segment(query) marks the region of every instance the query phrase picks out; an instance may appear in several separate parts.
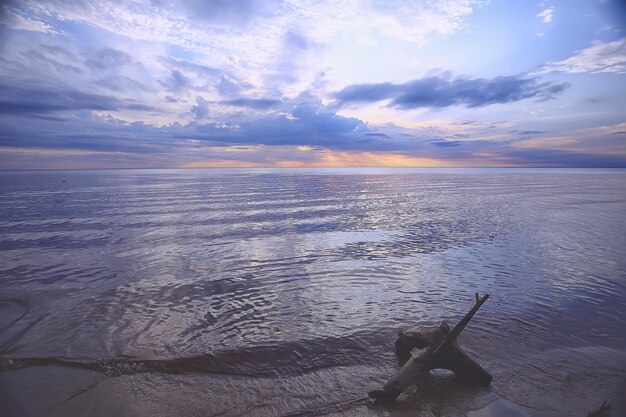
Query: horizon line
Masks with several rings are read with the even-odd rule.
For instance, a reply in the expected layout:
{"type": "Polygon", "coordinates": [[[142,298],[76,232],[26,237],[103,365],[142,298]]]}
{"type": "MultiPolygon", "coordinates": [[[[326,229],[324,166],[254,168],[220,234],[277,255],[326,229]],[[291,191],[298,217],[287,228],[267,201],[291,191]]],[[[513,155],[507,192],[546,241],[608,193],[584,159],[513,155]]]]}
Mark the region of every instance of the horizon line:
{"type": "Polygon", "coordinates": [[[356,169],[369,168],[392,169],[425,169],[430,170],[453,169],[523,169],[599,169],[622,170],[626,169],[626,166],[589,166],[585,167],[577,166],[488,166],[406,166],[370,166],[366,165],[360,166],[293,166],[285,167],[269,166],[234,166],[212,167],[119,167],[97,168],[36,168],[14,169],[4,169],[0,168],[0,172],[56,171],[102,171],[125,170],[209,170],[232,169],[275,169],[286,170],[309,169],[356,169]]]}

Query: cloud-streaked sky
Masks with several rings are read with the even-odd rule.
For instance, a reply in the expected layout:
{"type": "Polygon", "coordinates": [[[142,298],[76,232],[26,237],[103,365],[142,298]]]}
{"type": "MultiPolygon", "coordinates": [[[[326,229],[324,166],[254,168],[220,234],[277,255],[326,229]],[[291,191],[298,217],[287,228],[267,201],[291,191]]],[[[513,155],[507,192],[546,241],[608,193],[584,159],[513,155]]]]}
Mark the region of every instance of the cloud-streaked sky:
{"type": "Polygon", "coordinates": [[[626,167],[626,8],[620,0],[424,0],[420,1],[376,0],[134,0],[130,1],[24,0],[2,3],[0,23],[0,169],[65,168],[275,166],[509,166],[626,167]]]}

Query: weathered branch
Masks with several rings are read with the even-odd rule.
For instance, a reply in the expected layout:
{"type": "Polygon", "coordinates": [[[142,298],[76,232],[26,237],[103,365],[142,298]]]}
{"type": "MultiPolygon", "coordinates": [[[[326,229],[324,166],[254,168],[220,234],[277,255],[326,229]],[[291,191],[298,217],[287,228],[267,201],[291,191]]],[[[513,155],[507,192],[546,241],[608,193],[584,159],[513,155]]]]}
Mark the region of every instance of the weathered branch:
{"type": "Polygon", "coordinates": [[[484,298],[479,298],[478,293],[475,293],[476,301],[475,305],[465,316],[453,329],[439,345],[433,350],[433,355],[435,355],[455,341],[458,336],[468,324],[478,310],[484,303],[489,298],[489,294],[485,294],[484,298]]]}
{"type": "Polygon", "coordinates": [[[451,332],[446,322],[442,322],[440,326],[434,330],[400,333],[396,342],[396,350],[401,362],[405,362],[396,376],[381,389],[369,392],[368,395],[380,403],[391,403],[410,385],[419,377],[428,373],[431,369],[442,368],[451,370],[458,376],[468,381],[481,385],[489,385],[493,377],[466,354],[456,343],[456,339],[489,296],[489,293],[480,299],[476,292],[476,302],[474,306],[456,326],[451,332]],[[427,348],[416,355],[411,356],[410,351],[416,347],[422,349],[427,348]]]}
{"type": "Polygon", "coordinates": [[[597,409],[590,411],[587,415],[587,417],[599,417],[603,415],[607,411],[611,410],[611,405],[605,401],[603,401],[603,402],[597,409]]]}

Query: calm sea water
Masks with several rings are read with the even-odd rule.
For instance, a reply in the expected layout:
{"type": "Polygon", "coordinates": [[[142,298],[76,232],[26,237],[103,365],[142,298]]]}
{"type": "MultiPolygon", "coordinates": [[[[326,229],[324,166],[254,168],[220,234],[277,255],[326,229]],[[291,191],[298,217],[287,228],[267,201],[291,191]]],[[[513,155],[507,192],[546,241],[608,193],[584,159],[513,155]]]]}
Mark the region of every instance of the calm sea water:
{"type": "MultiPolygon", "coordinates": [[[[393,344],[396,330],[434,324],[445,318],[454,323],[472,306],[475,292],[492,294],[466,332],[467,343],[488,363],[489,353],[510,345],[511,349],[592,346],[616,350],[624,347],[626,322],[626,170],[581,170],[323,169],[313,170],[133,170],[0,173],[0,385],[4,386],[3,400],[17,416],[21,409],[36,415],[173,415],[172,409],[183,415],[274,415],[322,406],[373,389],[394,373],[393,344]]],[[[623,382],[623,367],[615,371],[623,382]]]]}

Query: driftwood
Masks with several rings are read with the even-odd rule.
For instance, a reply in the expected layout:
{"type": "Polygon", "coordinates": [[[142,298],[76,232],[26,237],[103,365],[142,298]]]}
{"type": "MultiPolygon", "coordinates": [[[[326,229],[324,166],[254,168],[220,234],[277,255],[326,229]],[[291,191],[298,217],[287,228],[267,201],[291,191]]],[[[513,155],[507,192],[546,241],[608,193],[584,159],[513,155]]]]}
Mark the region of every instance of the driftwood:
{"type": "Polygon", "coordinates": [[[596,409],[591,411],[587,414],[587,417],[599,417],[605,415],[606,415],[607,412],[611,410],[611,405],[605,401],[596,409]]]}
{"type": "Polygon", "coordinates": [[[481,298],[476,293],[476,303],[467,315],[450,331],[446,322],[442,322],[440,326],[434,329],[400,333],[396,342],[396,352],[403,366],[395,377],[381,389],[368,392],[369,397],[375,399],[377,403],[388,404],[393,403],[400,394],[420,377],[426,375],[430,370],[439,368],[451,370],[459,377],[466,381],[479,385],[486,386],[490,384],[492,376],[462,350],[458,345],[456,339],[477,311],[488,298],[488,294],[481,298]],[[411,351],[416,348],[423,350],[412,356],[411,351]]]}

